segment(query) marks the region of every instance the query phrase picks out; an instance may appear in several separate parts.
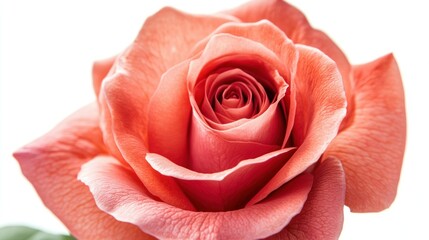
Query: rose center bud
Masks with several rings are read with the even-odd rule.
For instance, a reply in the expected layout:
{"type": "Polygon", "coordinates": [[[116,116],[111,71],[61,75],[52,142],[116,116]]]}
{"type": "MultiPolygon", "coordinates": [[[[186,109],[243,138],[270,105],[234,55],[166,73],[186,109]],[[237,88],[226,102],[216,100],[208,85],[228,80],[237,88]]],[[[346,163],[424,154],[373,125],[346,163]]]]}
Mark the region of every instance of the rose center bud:
{"type": "Polygon", "coordinates": [[[205,88],[207,93],[206,98],[201,107],[202,113],[209,119],[215,122],[219,122],[223,124],[232,122],[241,119],[249,119],[268,108],[270,100],[268,98],[262,85],[253,77],[240,69],[231,69],[218,74],[213,74],[209,76],[205,82],[205,88]]]}
{"type": "Polygon", "coordinates": [[[193,117],[190,132],[190,168],[195,171],[208,173],[221,171],[235,166],[242,160],[257,157],[280,148],[283,142],[285,134],[286,116],[283,105],[278,103],[285,95],[287,85],[277,71],[257,57],[244,55],[222,57],[206,64],[202,69],[191,90],[191,101],[193,109],[193,117]]]}

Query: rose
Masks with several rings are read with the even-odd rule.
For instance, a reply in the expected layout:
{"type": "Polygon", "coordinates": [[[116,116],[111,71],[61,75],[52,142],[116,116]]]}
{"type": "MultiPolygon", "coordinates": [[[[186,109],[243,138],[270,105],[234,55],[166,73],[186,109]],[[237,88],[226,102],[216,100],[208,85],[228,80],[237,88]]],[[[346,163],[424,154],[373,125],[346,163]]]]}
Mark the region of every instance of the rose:
{"type": "Polygon", "coordinates": [[[254,1],[219,16],[192,16],[166,8],[147,20],[136,40],[126,51],[114,58],[96,63],[94,67],[94,87],[99,103],[81,109],[48,134],[15,153],[25,175],[33,184],[46,205],[61,219],[74,235],[81,239],[134,239],[155,237],[173,239],[247,239],[271,237],[286,238],[293,236],[303,239],[326,239],[338,237],[342,226],[343,201],[354,211],[377,211],[387,207],[394,199],[404,148],[405,124],[403,93],[400,76],[392,54],[365,65],[351,66],[343,54],[325,34],[311,28],[298,10],[280,1],[254,1]]]}

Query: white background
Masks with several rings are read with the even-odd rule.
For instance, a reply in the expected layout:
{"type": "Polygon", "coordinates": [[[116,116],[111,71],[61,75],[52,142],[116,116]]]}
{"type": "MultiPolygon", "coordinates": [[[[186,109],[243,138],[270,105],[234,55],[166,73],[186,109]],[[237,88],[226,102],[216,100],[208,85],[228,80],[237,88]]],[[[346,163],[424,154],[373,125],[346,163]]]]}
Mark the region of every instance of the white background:
{"type": "MultiPolygon", "coordinates": [[[[59,233],[68,231],[43,205],[31,186],[21,174],[18,164],[11,156],[12,151],[45,133],[73,111],[94,100],[91,79],[91,65],[93,60],[111,56],[122,50],[133,41],[146,17],[154,13],[163,5],[170,5],[189,12],[198,13],[211,13],[235,6],[244,1],[210,1],[192,0],[147,2],[126,0],[111,2],[103,1],[1,0],[0,69],[1,78],[0,109],[0,225],[23,224],[59,233]]],[[[405,88],[408,119],[408,136],[406,153],[397,199],[387,211],[375,214],[351,214],[345,208],[345,222],[341,239],[429,239],[427,220],[429,214],[428,177],[429,158],[427,154],[429,133],[428,126],[429,81],[427,71],[429,67],[428,26],[429,20],[424,2],[418,0],[400,1],[368,0],[352,1],[330,0],[292,0],[291,3],[303,11],[314,26],[324,31],[333,38],[348,56],[352,63],[364,63],[391,52],[395,54],[401,70],[405,88]]]]}

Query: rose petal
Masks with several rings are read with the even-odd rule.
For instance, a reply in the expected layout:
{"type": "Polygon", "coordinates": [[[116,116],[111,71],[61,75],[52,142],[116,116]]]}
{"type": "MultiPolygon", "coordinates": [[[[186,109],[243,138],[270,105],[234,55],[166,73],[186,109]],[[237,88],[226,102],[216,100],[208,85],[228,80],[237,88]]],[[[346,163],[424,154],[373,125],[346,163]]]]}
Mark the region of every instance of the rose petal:
{"type": "MultiPolygon", "coordinates": [[[[283,101],[280,103],[284,109],[285,118],[287,118],[286,134],[284,138],[283,147],[285,146],[289,138],[290,133],[294,123],[296,103],[295,100],[295,90],[294,82],[290,80],[293,79],[295,75],[297,60],[298,59],[297,52],[291,40],[276,26],[270,22],[262,19],[261,21],[249,23],[227,23],[222,25],[205,40],[200,42],[198,46],[195,48],[194,52],[201,52],[207,44],[216,34],[225,33],[251,40],[259,43],[274,53],[279,59],[279,65],[272,61],[271,63],[277,71],[279,76],[274,79],[277,81],[285,81],[289,86],[285,99],[287,103],[286,105],[283,101]],[[270,38],[265,37],[270,35],[270,38]]],[[[207,60],[200,64],[203,66],[194,66],[198,69],[190,70],[191,74],[196,74],[199,72],[198,67],[206,66],[207,60]]],[[[197,77],[191,75],[190,80],[197,77]]],[[[217,126],[215,127],[219,128],[222,126],[217,126]]]]}
{"type": "Polygon", "coordinates": [[[210,211],[223,211],[241,208],[258,190],[262,188],[266,183],[290,157],[293,153],[294,149],[289,148],[271,152],[253,159],[244,159],[239,164],[232,168],[220,172],[212,173],[202,173],[193,171],[182,167],[175,164],[161,155],[149,153],[146,158],[153,168],[158,171],[163,175],[174,177],[178,182],[199,210],[210,211]]]}
{"type": "Polygon", "coordinates": [[[65,120],[48,134],[21,149],[14,153],[14,157],[18,160],[23,173],[33,185],[46,206],[61,220],[74,236],[80,239],[107,239],[113,236],[117,239],[150,239],[147,235],[131,224],[120,222],[102,211],[96,206],[92,196],[84,184],[77,180],[77,175],[80,170],[81,165],[99,154],[104,152],[101,133],[98,127],[98,111],[95,103],[80,110],[65,120]]]}
{"type": "Polygon", "coordinates": [[[131,172],[108,157],[100,157],[85,165],[79,175],[80,179],[89,186],[99,207],[113,216],[120,221],[132,223],[139,226],[141,230],[158,238],[165,239],[258,239],[266,237],[278,232],[286,226],[291,218],[299,213],[311,188],[312,176],[306,173],[283,187],[277,192],[259,204],[240,210],[224,212],[196,212],[183,210],[161,202],[153,200],[145,195],[145,189],[131,172]]]}
{"type": "Polygon", "coordinates": [[[372,62],[354,67],[354,111],[348,114],[353,121],[336,137],[327,150],[325,156],[334,156],[342,161],[346,175],[347,184],[346,203],[353,212],[379,211],[389,207],[395,197],[401,169],[405,146],[406,130],[406,120],[403,88],[400,73],[393,55],[388,55],[372,62]]]}
{"type": "MultiPolygon", "coordinates": [[[[149,118],[149,126],[148,131],[150,151],[161,155],[169,159],[178,165],[188,167],[189,165],[188,146],[189,142],[188,137],[191,108],[186,85],[186,77],[188,70],[188,62],[184,62],[170,69],[167,73],[163,75],[161,82],[150,103],[149,118]]],[[[224,140],[220,141],[229,147],[222,148],[224,155],[230,156],[234,156],[240,160],[258,156],[278,149],[278,146],[267,145],[256,143],[246,143],[238,141],[228,141],[224,140]]],[[[219,168],[226,169],[234,166],[238,163],[231,158],[229,162],[213,161],[213,164],[217,164],[219,168]]],[[[196,145],[204,141],[200,139],[198,142],[192,142],[196,145]]],[[[204,156],[210,156],[209,152],[205,152],[204,156]]]]}
{"type": "MultiPolygon", "coordinates": [[[[175,206],[185,209],[193,209],[192,205],[184,194],[174,180],[159,174],[151,168],[149,164],[144,160],[147,150],[146,142],[143,140],[145,132],[141,132],[141,127],[137,121],[139,115],[135,112],[142,112],[142,109],[134,109],[131,104],[122,101],[118,102],[117,100],[126,98],[123,91],[117,91],[109,95],[112,97],[117,96],[112,103],[106,101],[107,108],[104,109],[111,114],[111,120],[112,125],[114,141],[121,155],[125,160],[132,167],[143,183],[147,186],[149,191],[154,195],[160,198],[164,201],[175,206]]],[[[100,99],[104,99],[106,94],[107,89],[101,92],[100,99]]],[[[132,101],[137,101],[137,99],[130,99],[131,95],[127,97],[132,101]]]]}
{"type": "Polygon", "coordinates": [[[295,45],[299,51],[299,59],[295,82],[296,84],[297,106],[295,125],[293,131],[294,143],[297,148],[295,153],[284,166],[247,205],[256,203],[264,198],[273,191],[294,177],[302,172],[317,161],[325,150],[328,145],[337,134],[339,126],[346,113],[346,102],[341,77],[335,63],[329,58],[317,49],[300,45],[295,45]]]}
{"type": "MultiPolygon", "coordinates": [[[[278,105],[285,95],[287,84],[281,76],[290,77],[295,68],[294,59],[286,59],[291,56],[295,57],[296,52],[290,41],[274,26],[265,21],[253,25],[249,24],[230,24],[227,29],[242,32],[246,29],[251,32],[272,33],[273,38],[279,41],[274,49],[279,52],[279,56],[260,43],[246,38],[220,33],[211,37],[200,57],[191,61],[188,78],[188,84],[193,111],[190,135],[191,146],[190,153],[191,168],[196,171],[205,172],[216,172],[235,166],[242,158],[230,158],[231,155],[219,154],[218,149],[232,148],[228,141],[259,143],[267,145],[278,145],[279,147],[283,144],[287,131],[285,127],[284,111],[278,105]],[[273,85],[277,95],[273,102],[266,111],[259,116],[251,119],[241,119],[229,124],[214,123],[204,117],[197,102],[199,98],[194,88],[199,78],[204,78],[205,74],[209,74],[218,67],[228,62],[228,67],[236,67],[244,70],[265,69],[270,72],[271,84],[273,85]],[[261,61],[259,66],[251,61],[261,61]],[[250,63],[257,66],[249,68],[250,63]],[[285,67],[286,63],[293,65],[285,67]],[[284,74],[278,76],[278,71],[284,74]],[[230,64],[238,64],[233,66],[230,64]]],[[[241,151],[234,148],[237,154],[231,156],[240,156],[246,154],[249,159],[258,156],[245,149],[241,151]]],[[[256,39],[261,36],[252,36],[256,39]]]]}
{"type": "Polygon", "coordinates": [[[149,147],[149,151],[160,154],[170,159],[177,164],[183,166],[187,165],[188,155],[188,140],[189,125],[191,114],[191,108],[186,82],[186,78],[190,61],[186,61],[170,69],[163,75],[158,88],[154,94],[150,103],[149,112],[148,133],[149,147]]]}
{"type": "Polygon", "coordinates": [[[344,172],[340,160],[330,158],[325,160],[315,169],[313,186],[310,192],[307,200],[300,214],[293,218],[286,228],[279,233],[268,239],[338,239],[342,229],[343,221],[344,198],[346,189],[344,172]]]}
{"type": "Polygon", "coordinates": [[[207,128],[201,120],[194,114],[191,124],[189,142],[191,143],[189,161],[189,168],[199,172],[211,173],[221,171],[235,166],[241,161],[250,158],[254,158],[266,153],[274,151],[280,148],[281,140],[277,140],[280,144],[259,142],[258,140],[273,136],[274,141],[278,139],[279,132],[283,133],[284,127],[280,127],[285,123],[277,119],[281,119],[281,112],[271,107],[267,112],[260,117],[257,122],[253,123],[249,122],[240,126],[234,131],[217,131],[207,128]],[[237,139],[233,140],[234,135],[237,139]]]}
{"type": "MultiPolygon", "coordinates": [[[[221,121],[220,123],[228,123],[245,118],[255,118],[266,110],[270,104],[263,85],[257,81],[254,77],[238,68],[235,68],[230,70],[226,70],[218,74],[218,73],[210,75],[205,81],[201,81],[199,84],[203,85],[205,82],[205,90],[201,89],[201,90],[206,92],[204,100],[201,100],[200,109],[204,116],[214,122],[219,123],[216,118],[211,117],[211,115],[222,116],[226,117],[228,121],[221,121]],[[244,98],[246,98],[246,104],[244,106],[244,98]]],[[[198,98],[196,102],[200,102],[198,98]]],[[[197,92],[200,89],[196,88],[197,92]]]]}
{"type": "MultiPolygon", "coordinates": [[[[165,156],[177,164],[183,166],[187,166],[188,137],[189,109],[187,92],[184,92],[183,86],[186,80],[183,76],[188,72],[192,74],[199,71],[199,69],[188,69],[185,62],[172,68],[167,72],[163,76],[159,86],[152,98],[150,105],[148,134],[150,143],[150,151],[165,156]]],[[[241,141],[255,141],[252,136],[258,136],[258,132],[244,131],[240,128],[235,131],[230,133],[225,131],[213,135],[225,135],[226,142],[221,147],[220,142],[217,146],[237,157],[237,161],[213,161],[213,164],[218,166],[218,168],[212,168],[209,164],[205,169],[199,169],[199,171],[208,172],[214,172],[226,169],[235,166],[240,160],[259,156],[269,151],[275,150],[273,146],[256,143],[249,143],[259,149],[255,149],[237,152],[238,148],[228,140],[227,136],[237,142],[237,132],[242,136],[241,141]],[[225,146],[229,145],[235,152],[228,151],[225,146]],[[261,146],[267,146],[262,149],[261,146]]],[[[250,24],[239,25],[229,24],[220,28],[228,32],[235,32],[243,35],[247,31],[254,32],[260,28],[263,33],[269,33],[281,43],[277,44],[267,44],[279,53],[282,60],[289,62],[293,65],[293,59],[289,59],[296,54],[291,42],[274,26],[266,21],[262,21],[254,26],[250,24]]],[[[261,118],[262,120],[254,123],[255,127],[259,129],[259,125],[271,126],[270,131],[280,131],[278,125],[284,125],[284,123],[275,124],[274,120],[269,124],[263,124],[271,120],[273,115],[279,115],[274,105],[268,113],[261,118]],[[269,114],[270,111],[275,114],[269,114]]],[[[213,49],[219,49],[210,53],[206,52],[199,68],[209,61],[211,57],[215,58],[216,54],[221,54],[220,49],[213,45],[213,49]]],[[[224,49],[229,49],[232,51],[240,50],[235,47],[226,45],[223,40],[217,42],[222,45],[224,49]]],[[[259,44],[254,43],[246,49],[256,54],[262,54],[260,50],[255,49],[254,46],[259,44]]],[[[277,73],[276,80],[279,85],[285,84],[283,79],[277,73]]],[[[194,145],[199,143],[203,148],[206,141],[202,141],[199,138],[198,142],[192,141],[194,145]]],[[[256,40],[263,40],[262,35],[252,36],[248,35],[256,40]]],[[[276,63],[279,69],[284,69],[284,63],[276,63]]],[[[274,54],[264,53],[269,58],[276,58],[274,54]]],[[[292,65],[290,70],[282,70],[282,73],[291,72],[294,67],[292,65]]],[[[293,114],[288,124],[292,127],[293,118],[293,114]]],[[[265,129],[261,135],[273,136],[266,133],[265,129]]],[[[203,134],[205,139],[213,134],[203,134]]],[[[229,37],[231,35],[223,35],[218,37],[229,37]]],[[[202,151],[203,155],[207,155],[207,151],[202,151]]],[[[210,43],[216,42],[216,37],[210,43]]],[[[210,137],[215,140],[220,138],[210,137]]]]}
{"type": "Polygon", "coordinates": [[[149,102],[155,90],[162,75],[167,69],[185,59],[196,42],[206,36],[217,27],[230,19],[212,16],[193,16],[182,13],[170,8],[165,8],[146,21],[136,40],[117,60],[114,68],[104,81],[99,99],[102,113],[102,124],[106,142],[110,148],[115,149],[115,145],[123,157],[131,166],[151,193],[167,203],[187,209],[193,208],[174,180],[159,175],[143,160],[147,150],[147,127],[149,102]],[[114,139],[107,139],[109,136],[114,139]]]}
{"type": "MultiPolygon", "coordinates": [[[[98,99],[104,98],[103,94],[100,96],[101,85],[108,74],[115,71],[115,66],[112,64],[116,61],[117,56],[101,60],[94,62],[92,71],[93,85],[94,90],[96,95],[98,99]]],[[[100,122],[101,129],[109,129],[109,131],[103,131],[103,138],[104,142],[107,147],[107,151],[112,155],[122,162],[123,164],[128,165],[128,163],[124,160],[122,155],[119,150],[114,139],[113,132],[111,131],[112,127],[112,124],[110,112],[101,110],[100,113],[100,118],[105,120],[100,122]]],[[[99,105],[100,109],[104,109],[108,108],[106,101],[99,101],[99,105]]]]}
{"type": "MultiPolygon", "coordinates": [[[[194,89],[190,88],[191,98],[191,103],[198,118],[202,120],[207,127],[217,132],[226,138],[237,139],[237,136],[242,136],[241,140],[264,142],[278,142],[283,140],[284,135],[280,128],[284,128],[284,123],[274,126],[274,122],[271,123],[273,129],[277,129],[277,138],[269,134],[257,134],[263,132],[257,125],[263,127],[266,125],[259,122],[261,118],[269,118],[274,120],[272,116],[273,111],[278,110],[277,106],[279,102],[283,100],[288,87],[282,76],[274,69],[264,63],[270,61],[259,57],[275,57],[272,53],[265,56],[263,54],[255,55],[234,55],[234,53],[225,52],[226,55],[231,54],[231,56],[224,57],[220,56],[212,56],[218,59],[217,63],[211,63],[211,65],[217,65],[234,66],[258,79],[258,83],[266,85],[271,84],[276,85],[273,90],[263,89],[265,95],[271,95],[271,100],[268,99],[268,96],[259,96],[262,103],[261,109],[266,109],[248,119],[239,119],[229,123],[223,123],[215,121],[217,117],[213,117],[216,113],[212,114],[208,111],[203,112],[209,103],[204,102],[200,90],[204,94],[205,92],[202,87],[203,83],[199,82],[194,89]],[[254,131],[243,131],[245,124],[254,124],[254,131]],[[206,117],[205,113],[208,113],[206,117]]],[[[207,47],[216,48],[224,42],[228,42],[230,45],[239,44],[242,40],[244,45],[247,40],[226,35],[215,35],[212,40],[217,42],[207,47]]],[[[253,42],[247,42],[249,46],[240,50],[244,51],[259,47],[257,43],[252,47],[253,42]]],[[[287,118],[287,114],[280,110],[282,120],[287,118]]],[[[190,73],[196,69],[191,69],[195,60],[191,64],[190,73]]],[[[206,82],[210,80],[209,78],[201,81],[206,82]]]]}
{"type": "MultiPolygon", "coordinates": [[[[352,88],[350,80],[351,72],[351,66],[343,52],[338,47],[325,33],[311,27],[304,14],[303,14],[296,8],[282,0],[266,0],[262,1],[258,0],[253,0],[227,12],[245,22],[255,22],[262,19],[266,19],[273,23],[283,31],[293,42],[314,47],[319,49],[335,61],[341,73],[348,102],[350,102],[352,95],[352,88]]],[[[348,111],[353,107],[350,103],[347,107],[348,111]]]]}
{"type": "MultiPolygon", "coordinates": [[[[152,99],[150,105],[148,134],[149,140],[150,152],[159,154],[169,159],[180,166],[189,167],[188,145],[190,141],[195,146],[203,144],[207,136],[194,142],[188,138],[191,107],[186,86],[186,77],[188,70],[188,63],[184,62],[173,67],[163,76],[159,86],[152,99]]],[[[223,149],[223,154],[230,157],[229,161],[217,161],[215,158],[208,166],[212,164],[223,170],[234,166],[241,160],[256,157],[278,149],[278,146],[268,145],[256,143],[248,143],[237,141],[230,141],[211,135],[210,139],[219,143],[212,151],[219,151],[216,149],[223,149]],[[233,161],[235,156],[237,161],[233,161]]],[[[202,155],[205,157],[217,155],[206,152],[202,155]]],[[[210,143],[213,147],[214,142],[210,143]]]]}
{"type": "Polygon", "coordinates": [[[105,59],[104,59],[94,62],[92,70],[93,86],[96,96],[98,96],[100,91],[102,82],[106,76],[109,72],[113,64],[116,59],[116,56],[105,59]]]}

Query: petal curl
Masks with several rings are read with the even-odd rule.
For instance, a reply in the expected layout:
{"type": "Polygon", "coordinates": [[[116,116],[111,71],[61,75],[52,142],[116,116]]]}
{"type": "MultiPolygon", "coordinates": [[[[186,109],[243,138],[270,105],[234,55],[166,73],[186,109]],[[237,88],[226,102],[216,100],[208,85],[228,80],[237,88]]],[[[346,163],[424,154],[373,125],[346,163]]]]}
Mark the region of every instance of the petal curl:
{"type": "Polygon", "coordinates": [[[77,239],[110,239],[113,235],[117,239],[152,239],[131,224],[120,222],[100,210],[95,204],[93,197],[84,184],[77,180],[77,176],[82,164],[99,154],[105,152],[100,130],[98,126],[98,111],[95,103],[78,111],[66,119],[49,133],[37,140],[25,146],[13,154],[18,161],[23,173],[33,185],[44,203],[65,225],[77,239]]]}
{"type": "Polygon", "coordinates": [[[148,188],[151,193],[167,203],[187,209],[193,208],[174,180],[158,175],[144,160],[148,145],[147,137],[148,109],[150,100],[164,72],[187,57],[195,43],[206,36],[217,27],[231,19],[212,16],[193,16],[185,14],[170,8],[164,8],[153,16],[147,19],[135,42],[122,54],[118,58],[111,72],[103,82],[99,100],[102,113],[102,124],[106,143],[110,149],[117,149],[117,154],[124,158],[135,171],[141,180],[148,188]]]}
{"type": "Polygon", "coordinates": [[[350,121],[346,128],[342,130],[329,147],[324,156],[334,156],[342,161],[346,175],[347,184],[346,203],[353,212],[380,211],[390,206],[395,198],[404,154],[406,135],[406,118],[403,86],[399,70],[394,58],[391,54],[366,64],[353,67],[354,79],[354,111],[348,113],[350,121]]]}
{"type": "Polygon", "coordinates": [[[343,215],[345,192],[346,185],[344,172],[340,161],[333,158],[329,158],[319,164],[314,173],[314,182],[306,202],[300,214],[293,218],[291,222],[279,233],[269,238],[270,240],[277,239],[316,239],[333,240],[338,239],[342,229],[343,221],[343,215]]]}
{"type": "Polygon", "coordinates": [[[116,56],[114,56],[109,58],[100,60],[94,62],[92,70],[93,87],[94,89],[95,95],[98,97],[101,88],[102,82],[109,72],[112,67],[113,64],[116,59],[116,56]]]}
{"type": "Polygon", "coordinates": [[[188,158],[188,138],[189,126],[191,115],[191,107],[189,99],[189,95],[187,89],[186,79],[188,71],[189,61],[185,61],[175,66],[170,69],[163,75],[159,86],[154,94],[150,103],[148,121],[148,131],[149,151],[155,153],[165,156],[179,165],[186,166],[188,158]]]}
{"type": "Polygon", "coordinates": [[[79,175],[80,179],[89,186],[99,207],[113,216],[120,221],[133,223],[143,231],[161,239],[258,239],[268,237],[282,230],[292,217],[299,213],[311,188],[313,177],[309,174],[301,175],[283,187],[277,192],[262,202],[248,208],[225,212],[196,212],[183,210],[147,197],[144,188],[132,172],[123,167],[115,161],[107,157],[100,157],[85,164],[79,175]]]}
{"type": "MultiPolygon", "coordinates": [[[[157,154],[149,153],[146,158],[151,166],[163,175],[174,177],[199,210],[208,211],[224,211],[242,208],[251,197],[266,184],[269,179],[281,168],[294,152],[294,148],[286,148],[279,150],[270,152],[252,159],[244,159],[237,165],[233,167],[219,172],[211,173],[202,173],[190,170],[180,166],[176,165],[164,157],[157,154]]],[[[206,161],[204,158],[199,161],[206,161]]]]}
{"type": "Polygon", "coordinates": [[[283,167],[248,204],[249,205],[256,203],[264,198],[273,191],[297,175],[304,171],[313,164],[317,162],[332,140],[337,134],[341,122],[346,114],[346,101],[340,73],[339,73],[335,63],[329,58],[317,49],[297,44],[296,46],[299,51],[299,59],[295,82],[296,86],[296,93],[297,107],[295,123],[293,131],[294,144],[297,148],[296,152],[283,167]]]}

